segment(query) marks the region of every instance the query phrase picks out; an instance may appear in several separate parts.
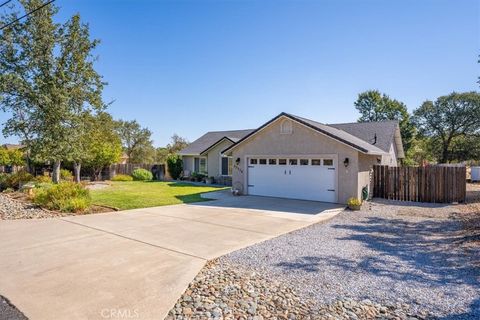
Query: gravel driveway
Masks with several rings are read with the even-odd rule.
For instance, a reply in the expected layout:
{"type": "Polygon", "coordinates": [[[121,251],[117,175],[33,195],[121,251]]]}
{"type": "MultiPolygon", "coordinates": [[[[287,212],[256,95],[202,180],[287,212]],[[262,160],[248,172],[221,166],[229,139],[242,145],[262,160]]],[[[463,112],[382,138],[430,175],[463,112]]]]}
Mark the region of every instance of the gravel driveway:
{"type": "Polygon", "coordinates": [[[451,206],[441,207],[410,205],[395,205],[377,201],[369,204],[367,208],[359,212],[345,211],[326,223],[314,225],[232,253],[222,258],[222,260],[285,282],[306,298],[312,298],[320,304],[330,303],[338,299],[350,298],[358,300],[367,299],[381,303],[406,303],[415,311],[426,311],[442,319],[478,319],[480,315],[480,272],[469,260],[473,253],[467,253],[459,244],[462,240],[461,221],[450,217],[459,207],[451,206]]]}
{"type": "Polygon", "coordinates": [[[9,301],[0,295],[0,320],[27,320],[27,317],[26,317],[17,309],[12,305],[11,305],[9,301]]]}

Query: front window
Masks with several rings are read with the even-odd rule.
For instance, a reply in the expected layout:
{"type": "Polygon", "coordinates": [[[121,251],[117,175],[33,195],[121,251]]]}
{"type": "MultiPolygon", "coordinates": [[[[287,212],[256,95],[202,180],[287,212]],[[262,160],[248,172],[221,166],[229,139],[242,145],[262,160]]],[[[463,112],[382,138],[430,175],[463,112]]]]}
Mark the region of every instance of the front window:
{"type": "Polygon", "coordinates": [[[205,158],[200,158],[199,163],[199,173],[203,174],[207,174],[207,159],[205,158]]]}

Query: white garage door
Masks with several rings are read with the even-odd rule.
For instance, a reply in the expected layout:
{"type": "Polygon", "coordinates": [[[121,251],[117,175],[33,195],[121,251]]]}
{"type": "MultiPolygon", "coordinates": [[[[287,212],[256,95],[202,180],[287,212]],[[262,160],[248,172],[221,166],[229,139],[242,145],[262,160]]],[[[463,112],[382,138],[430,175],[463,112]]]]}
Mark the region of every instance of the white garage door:
{"type": "Polygon", "coordinates": [[[252,157],[248,159],[248,194],[253,195],[267,196],[319,201],[328,202],[337,202],[337,196],[336,184],[337,178],[337,160],[333,157],[285,158],[272,158],[260,157],[252,157]]]}

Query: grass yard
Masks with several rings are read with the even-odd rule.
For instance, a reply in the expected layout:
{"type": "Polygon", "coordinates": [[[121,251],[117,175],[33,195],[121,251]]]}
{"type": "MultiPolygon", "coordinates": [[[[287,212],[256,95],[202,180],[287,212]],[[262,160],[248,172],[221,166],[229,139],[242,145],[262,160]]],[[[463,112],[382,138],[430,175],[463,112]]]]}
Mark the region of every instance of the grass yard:
{"type": "Polygon", "coordinates": [[[159,182],[155,181],[149,182],[135,181],[129,182],[112,182],[112,186],[103,189],[91,190],[92,199],[94,204],[110,206],[118,208],[122,210],[140,208],[187,203],[203,201],[207,200],[200,196],[202,193],[221,190],[226,188],[216,187],[202,186],[185,183],[171,182],[159,182]]]}

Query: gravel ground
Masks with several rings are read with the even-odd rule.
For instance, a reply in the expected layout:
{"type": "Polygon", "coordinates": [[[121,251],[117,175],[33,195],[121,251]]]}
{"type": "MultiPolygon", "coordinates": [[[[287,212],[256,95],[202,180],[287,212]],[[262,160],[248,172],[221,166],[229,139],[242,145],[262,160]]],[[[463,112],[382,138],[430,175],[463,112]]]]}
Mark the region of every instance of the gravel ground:
{"type": "Polygon", "coordinates": [[[405,203],[401,205],[377,201],[369,204],[359,212],[345,211],[326,223],[314,225],[232,253],[221,258],[222,262],[229,263],[283,282],[306,299],[313,299],[320,306],[347,298],[359,301],[367,299],[383,304],[406,303],[415,313],[426,312],[441,319],[480,319],[480,272],[470,261],[471,256],[459,244],[463,240],[461,220],[452,218],[460,206],[445,206],[423,205],[405,203]]]}
{"type": "Polygon", "coordinates": [[[17,200],[6,194],[0,194],[0,220],[21,219],[47,218],[56,217],[60,214],[41,209],[33,204],[17,200]]]}
{"type": "Polygon", "coordinates": [[[281,283],[264,277],[258,273],[249,271],[234,265],[215,260],[207,263],[169,313],[165,320],[196,319],[222,319],[226,320],[235,319],[252,320],[275,319],[301,320],[340,319],[406,319],[410,320],[419,319],[428,319],[428,314],[416,315],[412,314],[407,304],[381,305],[368,300],[356,301],[349,299],[340,300],[318,307],[314,301],[302,298],[295,291],[281,283]]]}
{"type": "Polygon", "coordinates": [[[0,320],[27,320],[28,318],[12,305],[9,302],[9,301],[2,296],[0,296],[0,320]]]}

